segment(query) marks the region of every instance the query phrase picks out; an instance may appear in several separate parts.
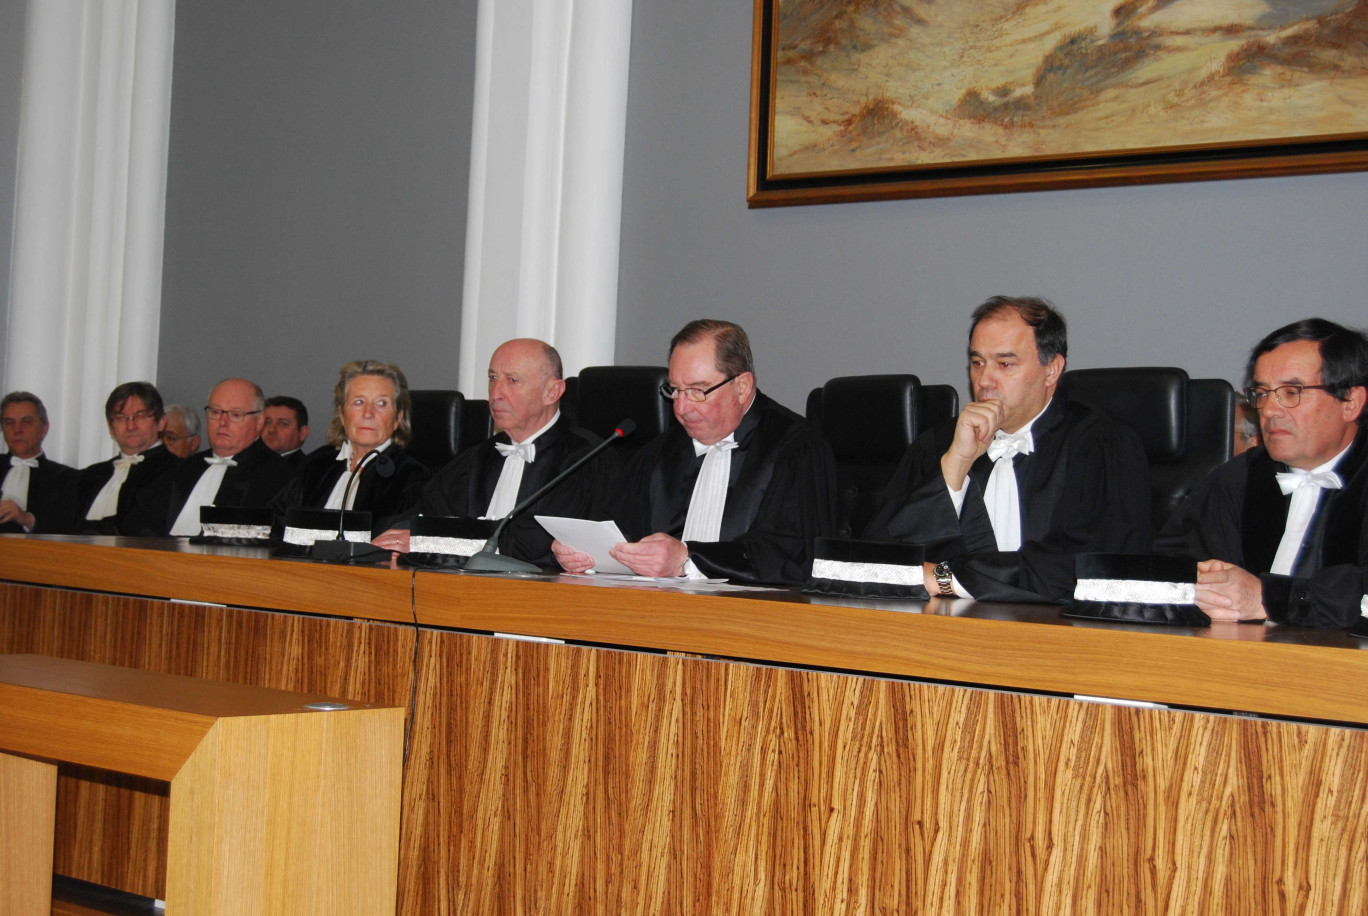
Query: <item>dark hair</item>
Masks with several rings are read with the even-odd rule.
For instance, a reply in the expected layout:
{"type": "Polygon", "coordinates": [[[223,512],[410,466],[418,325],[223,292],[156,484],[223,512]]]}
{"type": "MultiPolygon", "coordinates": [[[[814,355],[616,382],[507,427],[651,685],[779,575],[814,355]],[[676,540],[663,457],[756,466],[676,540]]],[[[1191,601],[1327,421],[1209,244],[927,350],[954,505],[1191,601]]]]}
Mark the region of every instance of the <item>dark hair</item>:
{"type": "Polygon", "coordinates": [[[0,401],[0,412],[12,404],[17,403],[30,403],[35,405],[41,423],[45,425],[49,423],[47,412],[43,402],[35,395],[26,391],[14,391],[4,396],[0,401]]]}
{"type": "Polygon", "coordinates": [[[296,398],[288,396],[274,396],[266,399],[263,409],[273,407],[283,407],[293,411],[298,426],[307,426],[309,421],[307,408],[303,402],[296,398]]]}
{"type": "Polygon", "coordinates": [[[732,322],[719,319],[698,319],[688,323],[671,339],[669,350],[670,356],[678,345],[696,343],[709,337],[715,341],[715,365],[718,371],[731,378],[746,372],[754,373],[754,361],[748,337],[744,329],[732,322]]]}
{"type": "Polygon", "coordinates": [[[1252,386],[1256,362],[1259,357],[1287,343],[1304,340],[1318,343],[1321,360],[1321,383],[1329,394],[1340,400],[1345,400],[1353,387],[1368,386],[1368,337],[1361,331],[1347,328],[1322,318],[1309,318],[1292,323],[1272,332],[1256,344],[1250,354],[1245,371],[1245,386],[1252,386]]]}
{"type": "Polygon", "coordinates": [[[1015,311],[1024,322],[1033,329],[1040,365],[1048,365],[1057,354],[1067,359],[1067,327],[1065,319],[1049,301],[1038,297],[1011,297],[999,295],[991,297],[974,310],[969,331],[970,341],[979,323],[988,318],[997,316],[1009,309],[1015,311]]]}
{"type": "Polygon", "coordinates": [[[328,442],[335,447],[340,447],[347,438],[341,417],[349,382],[360,376],[373,376],[387,379],[392,383],[395,393],[395,405],[399,420],[393,436],[394,443],[401,448],[407,446],[412,438],[411,415],[411,399],[405,375],[397,365],[371,360],[357,360],[342,366],[334,392],[334,411],[328,427],[328,442]]]}
{"type": "Polygon", "coordinates": [[[165,412],[162,397],[154,385],[144,381],[134,381],[120,384],[113,389],[105,402],[105,415],[107,424],[112,424],[115,411],[121,408],[132,397],[138,397],[147,408],[151,410],[156,420],[161,421],[165,412]]]}

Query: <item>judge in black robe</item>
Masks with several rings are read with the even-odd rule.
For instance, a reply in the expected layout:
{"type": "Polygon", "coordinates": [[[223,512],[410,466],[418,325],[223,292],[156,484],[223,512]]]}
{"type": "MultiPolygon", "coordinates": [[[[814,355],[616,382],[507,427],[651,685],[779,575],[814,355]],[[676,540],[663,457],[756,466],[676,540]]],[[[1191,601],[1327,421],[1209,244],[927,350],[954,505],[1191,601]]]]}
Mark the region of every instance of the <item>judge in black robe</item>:
{"type": "Polygon", "coordinates": [[[1360,619],[1363,598],[1368,591],[1368,433],[1359,428],[1351,447],[1335,468],[1345,487],[1323,490],[1290,576],[1269,573],[1285,529],[1292,496],[1281,493],[1275,475],[1289,468],[1270,457],[1265,446],[1253,447],[1212,472],[1188,497],[1165,526],[1158,547],[1163,552],[1179,553],[1199,560],[1220,559],[1259,576],[1264,608],[1270,620],[1295,626],[1345,628],[1360,619]]]}
{"type": "MultiPolygon", "coordinates": [[[[34,526],[30,534],[67,534],[76,531],[77,513],[77,484],[79,473],[76,469],[52,460],[43,454],[38,454],[38,467],[30,469],[26,511],[34,516],[34,526]]],[[[0,522],[0,533],[25,533],[25,529],[16,521],[0,522]]],[[[0,482],[9,471],[11,455],[0,456],[0,482]]]]}
{"type": "MultiPolygon", "coordinates": [[[[349,511],[366,511],[372,515],[372,536],[384,530],[416,500],[429,475],[427,468],[396,444],[390,444],[367,462],[351,485],[354,495],[349,511]]],[[[302,464],[296,476],[273,502],[278,524],[284,524],[284,514],[293,507],[323,508],[341,477],[350,473],[348,462],[337,458],[341,449],[328,445],[313,451],[302,464]]]]}
{"type": "Polygon", "coordinates": [[[984,491],[994,463],[984,454],[971,465],[961,512],[957,517],[939,462],[954,438],[955,420],[940,425],[916,438],[880,497],[880,507],[864,532],[867,538],[905,541],[925,545],[929,561],[949,560],[954,576],[975,599],[993,601],[1061,601],[1070,597],[1074,586],[1074,555],[1086,552],[1146,552],[1152,547],[1151,481],[1142,441],[1132,429],[1110,420],[1096,410],[1057,393],[1031,428],[1035,450],[1014,460],[1020,506],[1022,547],[1015,551],[999,551],[984,500],[984,491]]]}
{"type": "MultiPolygon", "coordinates": [[[[274,499],[295,477],[288,462],[257,438],[231,457],[235,464],[227,468],[212,504],[216,507],[270,509],[274,499]]],[[[211,448],[194,455],[142,491],[123,522],[123,533],[140,536],[167,536],[199,479],[209,466],[206,460],[214,454],[211,448]]]]}
{"type": "Polygon", "coordinates": [[[101,491],[114,474],[117,456],[85,467],[79,472],[77,528],[84,533],[113,535],[121,533],[120,523],[134,505],[140,492],[180,465],[182,460],[158,442],[141,453],[143,460],[129,468],[127,477],[120,488],[115,515],[92,521],[87,518],[92,505],[101,491]]]}
{"type": "MultiPolygon", "coordinates": [[[[738,446],[731,453],[728,487],[718,542],[687,541],[688,557],[704,576],[743,582],[798,585],[810,574],[814,539],[832,533],[835,515],[835,467],[830,447],[801,417],[757,390],[754,400],[733,433],[738,446]]],[[[692,437],[676,422],[634,456],[612,503],[611,513],[625,536],[633,541],[658,532],[681,538],[695,484],[705,458],[695,455],[692,437]]]]}
{"type": "MultiPolygon", "coordinates": [[[[499,552],[552,571],[558,567],[551,551],[552,536],[535,520],[535,515],[597,519],[604,517],[596,512],[621,472],[621,462],[609,447],[509,522],[500,535],[499,552]]],[[[476,518],[483,516],[489,507],[505,461],[495,446],[512,442],[508,434],[501,432],[460,453],[427,482],[396,527],[407,530],[416,515],[476,518]]],[[[535,460],[524,466],[516,503],[520,503],[599,443],[599,437],[572,424],[564,414],[560,414],[553,424],[535,439],[535,460]]]]}

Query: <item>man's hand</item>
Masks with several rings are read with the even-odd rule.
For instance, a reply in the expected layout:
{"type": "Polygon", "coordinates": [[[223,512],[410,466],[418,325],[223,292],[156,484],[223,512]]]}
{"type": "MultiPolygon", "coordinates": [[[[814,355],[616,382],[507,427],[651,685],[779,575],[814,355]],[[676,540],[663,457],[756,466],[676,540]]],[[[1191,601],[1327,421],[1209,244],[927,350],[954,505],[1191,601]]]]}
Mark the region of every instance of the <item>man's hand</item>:
{"type": "Polygon", "coordinates": [[[610,555],[638,575],[660,578],[683,575],[685,562],[688,558],[688,548],[683,542],[663,533],[654,533],[637,542],[616,544],[610,551],[610,555]]]}
{"type": "Polygon", "coordinates": [[[558,562],[566,572],[580,574],[588,571],[594,567],[594,558],[587,554],[579,552],[557,540],[552,540],[552,550],[558,562]]]}
{"type": "Polygon", "coordinates": [[[35,517],[30,513],[23,511],[14,500],[0,500],[0,524],[15,522],[27,529],[32,529],[36,523],[35,517]]]}
{"type": "Polygon", "coordinates": [[[1223,561],[1213,559],[1198,563],[1196,598],[1197,606],[1215,621],[1264,620],[1268,616],[1262,603],[1262,584],[1258,577],[1237,566],[1223,561]]]}
{"type": "Polygon", "coordinates": [[[397,553],[408,553],[410,549],[410,543],[411,531],[399,529],[389,529],[377,536],[372,542],[375,546],[393,551],[397,553]]]}
{"type": "Polygon", "coordinates": [[[997,430],[1001,428],[1006,412],[1003,402],[996,399],[966,403],[957,421],[951,445],[941,459],[941,467],[944,480],[950,489],[957,492],[961,489],[972,464],[985,453],[997,430]]]}

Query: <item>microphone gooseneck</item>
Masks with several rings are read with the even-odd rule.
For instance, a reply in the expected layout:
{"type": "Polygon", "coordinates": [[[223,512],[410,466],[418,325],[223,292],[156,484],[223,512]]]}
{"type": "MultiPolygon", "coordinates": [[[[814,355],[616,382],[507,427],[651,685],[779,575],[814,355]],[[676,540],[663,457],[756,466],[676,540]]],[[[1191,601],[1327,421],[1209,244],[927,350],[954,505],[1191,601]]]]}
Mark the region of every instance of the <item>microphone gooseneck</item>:
{"type": "Polygon", "coordinates": [[[535,564],[497,554],[498,543],[504,529],[512,519],[548,492],[615,441],[631,434],[636,428],[635,422],[629,417],[619,422],[611,435],[595,446],[557,475],[509,511],[499,522],[494,531],[480,551],[469,557],[463,568],[467,571],[498,572],[542,572],[535,564]]]}

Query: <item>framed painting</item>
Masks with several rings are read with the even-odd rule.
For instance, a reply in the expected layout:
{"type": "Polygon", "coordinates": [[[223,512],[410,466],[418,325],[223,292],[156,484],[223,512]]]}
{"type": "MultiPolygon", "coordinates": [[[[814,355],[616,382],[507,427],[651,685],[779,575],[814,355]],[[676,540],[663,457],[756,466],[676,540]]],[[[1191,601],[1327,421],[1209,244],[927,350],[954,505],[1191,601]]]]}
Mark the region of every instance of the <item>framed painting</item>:
{"type": "Polygon", "coordinates": [[[752,207],[1312,173],[1368,169],[1368,0],[755,0],[748,202],[752,207]]]}

